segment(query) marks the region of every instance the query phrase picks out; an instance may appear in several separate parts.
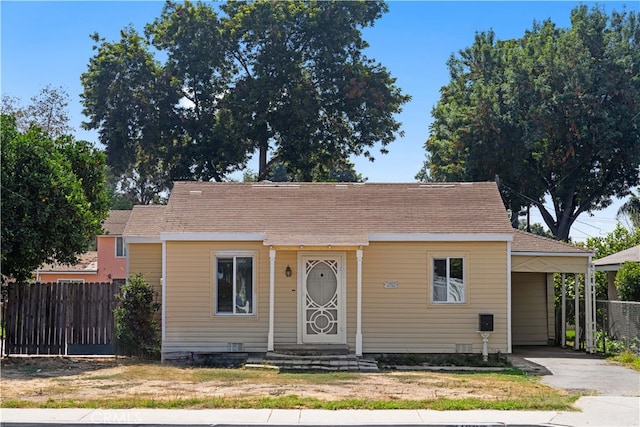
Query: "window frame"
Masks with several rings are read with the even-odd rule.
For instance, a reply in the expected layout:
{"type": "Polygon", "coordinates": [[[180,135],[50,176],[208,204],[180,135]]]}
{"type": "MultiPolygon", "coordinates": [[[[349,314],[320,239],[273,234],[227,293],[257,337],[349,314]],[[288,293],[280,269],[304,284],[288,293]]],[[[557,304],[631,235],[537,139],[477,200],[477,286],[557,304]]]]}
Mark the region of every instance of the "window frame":
{"type": "Polygon", "coordinates": [[[460,254],[441,255],[430,255],[430,296],[431,294],[430,302],[434,305],[458,305],[467,304],[468,298],[468,287],[467,256],[460,254]],[[449,293],[451,277],[451,260],[459,260],[462,262],[462,300],[458,301],[452,300],[449,299],[449,293]],[[446,300],[441,301],[435,299],[435,282],[436,274],[435,261],[446,261],[446,300]]]}
{"type": "Polygon", "coordinates": [[[115,258],[126,258],[127,256],[127,250],[125,242],[123,236],[115,236],[115,249],[114,247],[115,254],[115,258]],[[119,247],[121,247],[122,248],[122,252],[121,256],[118,252],[119,252],[119,247]],[[122,242],[120,246],[119,246],[118,241],[122,242]]]}
{"type": "Polygon", "coordinates": [[[212,312],[214,316],[256,316],[256,276],[257,253],[253,251],[217,251],[213,257],[213,308],[212,312]],[[251,297],[250,301],[249,312],[244,312],[238,311],[237,299],[237,282],[236,278],[237,268],[237,258],[250,258],[252,263],[251,268],[251,297]],[[233,298],[232,305],[233,311],[219,311],[219,306],[218,302],[219,298],[218,285],[219,278],[218,271],[218,262],[222,259],[232,259],[233,265],[233,273],[232,292],[233,298]]]}

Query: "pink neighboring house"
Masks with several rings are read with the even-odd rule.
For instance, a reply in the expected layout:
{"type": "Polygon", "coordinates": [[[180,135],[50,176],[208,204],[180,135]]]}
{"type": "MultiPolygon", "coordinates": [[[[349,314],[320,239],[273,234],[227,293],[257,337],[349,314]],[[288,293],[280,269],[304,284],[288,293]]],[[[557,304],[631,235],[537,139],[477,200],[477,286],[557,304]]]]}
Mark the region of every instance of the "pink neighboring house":
{"type": "Polygon", "coordinates": [[[126,280],[126,249],[122,235],[132,210],[111,210],[103,225],[104,234],[97,237],[97,251],[89,251],[79,256],[79,262],[74,265],[46,264],[34,272],[34,280],[42,283],[61,282],[106,282],[110,283],[114,280],[126,280]]]}

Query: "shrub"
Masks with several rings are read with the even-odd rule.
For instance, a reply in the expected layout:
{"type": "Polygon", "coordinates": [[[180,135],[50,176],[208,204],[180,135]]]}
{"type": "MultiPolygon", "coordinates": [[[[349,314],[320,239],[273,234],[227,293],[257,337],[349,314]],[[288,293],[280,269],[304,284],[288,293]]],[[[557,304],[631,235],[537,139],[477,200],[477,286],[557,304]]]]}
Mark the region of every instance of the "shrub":
{"type": "Polygon", "coordinates": [[[154,302],[155,292],[139,273],[129,276],[126,284],[121,289],[121,294],[117,296],[117,305],[114,311],[116,331],[116,337],[122,349],[127,354],[147,358],[158,357],[160,348],[159,328],[153,314],[159,310],[160,304],[154,302]]]}
{"type": "Polygon", "coordinates": [[[640,301],[640,263],[636,262],[626,262],[617,273],[616,278],[616,286],[620,299],[624,301],[640,301]]]}

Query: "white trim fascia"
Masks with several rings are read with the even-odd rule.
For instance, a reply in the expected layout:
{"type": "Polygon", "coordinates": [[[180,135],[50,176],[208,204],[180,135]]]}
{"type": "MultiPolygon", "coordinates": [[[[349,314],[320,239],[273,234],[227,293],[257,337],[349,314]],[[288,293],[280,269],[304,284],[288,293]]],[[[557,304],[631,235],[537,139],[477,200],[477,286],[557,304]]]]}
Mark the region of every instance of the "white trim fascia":
{"type": "Polygon", "coordinates": [[[606,265],[594,265],[595,271],[616,271],[622,268],[622,264],[608,264],[606,265]]]}
{"type": "Polygon", "coordinates": [[[512,251],[512,256],[540,256],[563,257],[591,257],[592,253],[588,252],[580,253],[571,252],[573,253],[546,252],[537,252],[529,251],[531,252],[524,251],[520,252],[516,251],[512,251]]]}
{"type": "Polygon", "coordinates": [[[130,243],[136,244],[145,243],[143,244],[150,243],[161,243],[161,241],[160,236],[130,236],[128,237],[124,237],[124,240],[125,244],[132,244],[130,243]]]}
{"type": "Polygon", "coordinates": [[[184,233],[164,232],[160,234],[160,241],[263,241],[265,238],[265,233],[252,233],[248,232],[246,233],[240,232],[236,233],[232,232],[192,232],[184,233]]]}
{"type": "Polygon", "coordinates": [[[372,233],[368,235],[369,241],[389,242],[396,241],[412,242],[419,241],[436,241],[440,242],[453,241],[467,242],[474,241],[502,241],[511,242],[513,239],[513,235],[508,233],[372,233]]]}

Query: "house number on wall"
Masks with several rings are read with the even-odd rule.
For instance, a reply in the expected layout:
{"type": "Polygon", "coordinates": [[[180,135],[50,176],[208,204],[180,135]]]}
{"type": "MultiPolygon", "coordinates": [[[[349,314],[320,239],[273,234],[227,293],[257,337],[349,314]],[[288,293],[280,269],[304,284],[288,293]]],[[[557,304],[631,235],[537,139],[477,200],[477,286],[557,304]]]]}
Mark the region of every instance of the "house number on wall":
{"type": "Polygon", "coordinates": [[[399,287],[399,283],[394,281],[385,281],[384,284],[384,288],[387,289],[394,289],[399,287]]]}

